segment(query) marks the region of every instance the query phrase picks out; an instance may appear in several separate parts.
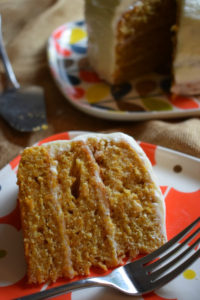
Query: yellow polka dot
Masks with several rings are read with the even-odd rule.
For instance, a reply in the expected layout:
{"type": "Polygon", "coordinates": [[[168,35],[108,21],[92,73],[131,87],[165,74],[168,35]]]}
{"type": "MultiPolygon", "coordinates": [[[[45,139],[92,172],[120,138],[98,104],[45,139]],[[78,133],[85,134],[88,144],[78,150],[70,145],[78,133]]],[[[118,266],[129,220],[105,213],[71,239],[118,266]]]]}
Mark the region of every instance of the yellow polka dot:
{"type": "Polygon", "coordinates": [[[89,87],[86,92],[86,98],[90,104],[97,103],[104,99],[109,95],[110,91],[110,89],[108,85],[104,83],[97,83],[99,84],[95,84],[89,87]]]}
{"type": "Polygon", "coordinates": [[[196,276],[196,272],[195,271],[191,269],[188,269],[183,272],[183,277],[184,275],[185,279],[191,280],[195,278],[196,276]]]}
{"type": "Polygon", "coordinates": [[[80,41],[81,40],[86,37],[86,31],[85,31],[80,28],[73,28],[71,32],[70,40],[70,44],[74,44],[80,41]]]}

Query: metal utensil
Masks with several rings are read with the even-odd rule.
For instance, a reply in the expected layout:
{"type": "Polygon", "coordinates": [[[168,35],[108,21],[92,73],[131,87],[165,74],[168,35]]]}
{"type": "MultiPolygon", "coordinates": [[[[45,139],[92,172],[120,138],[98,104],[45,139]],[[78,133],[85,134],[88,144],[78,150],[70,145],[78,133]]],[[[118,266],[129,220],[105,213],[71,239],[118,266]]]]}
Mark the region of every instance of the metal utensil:
{"type": "Polygon", "coordinates": [[[200,242],[200,226],[199,228],[200,217],[191,224],[167,243],[152,253],[136,261],[120,267],[116,269],[107,276],[101,277],[89,278],[73,282],[37,293],[19,298],[14,300],[39,300],[51,298],[77,289],[98,286],[112,287],[126,294],[134,296],[150,292],[164,285],[176,277],[181,273],[198,258],[200,257],[200,249],[195,251],[194,249],[200,242]],[[178,243],[185,235],[190,234],[182,243],[178,243]],[[196,226],[199,227],[192,233],[189,232],[196,226]],[[190,253],[192,249],[193,254],[190,253]],[[188,245],[190,241],[190,247],[188,245]]]}
{"type": "Polygon", "coordinates": [[[7,79],[7,85],[6,89],[0,96],[0,115],[15,129],[20,131],[27,132],[35,131],[47,128],[46,113],[43,90],[40,86],[35,86],[25,87],[21,88],[16,78],[13,70],[7,55],[3,42],[2,32],[1,27],[2,23],[0,14],[0,57],[2,61],[5,71],[7,79]]]}

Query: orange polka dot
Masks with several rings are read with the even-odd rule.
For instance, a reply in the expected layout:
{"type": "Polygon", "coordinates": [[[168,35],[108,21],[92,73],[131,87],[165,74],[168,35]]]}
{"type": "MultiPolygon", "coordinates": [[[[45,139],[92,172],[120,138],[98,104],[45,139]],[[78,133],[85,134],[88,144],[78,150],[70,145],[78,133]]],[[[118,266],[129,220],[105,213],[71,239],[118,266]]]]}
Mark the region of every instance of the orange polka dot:
{"type": "Polygon", "coordinates": [[[181,109],[195,109],[200,107],[200,105],[192,98],[185,97],[173,95],[170,100],[173,105],[181,109]]]}
{"type": "Polygon", "coordinates": [[[79,99],[83,97],[85,93],[85,90],[84,89],[79,87],[75,87],[73,90],[73,92],[71,94],[72,97],[76,99],[79,99]]]}
{"type": "Polygon", "coordinates": [[[143,149],[150,161],[153,166],[156,164],[155,155],[156,145],[149,144],[147,143],[141,142],[140,145],[142,149],[143,149]]]}
{"type": "Polygon", "coordinates": [[[166,219],[167,235],[169,240],[173,237],[187,226],[199,216],[199,209],[200,190],[194,192],[188,193],[181,192],[176,190],[173,188],[171,188],[165,199],[166,207],[166,219]]]}
{"type": "Polygon", "coordinates": [[[58,40],[54,40],[56,51],[63,56],[67,57],[71,55],[71,51],[69,49],[63,48],[62,48],[58,42],[56,41],[58,40]]]}

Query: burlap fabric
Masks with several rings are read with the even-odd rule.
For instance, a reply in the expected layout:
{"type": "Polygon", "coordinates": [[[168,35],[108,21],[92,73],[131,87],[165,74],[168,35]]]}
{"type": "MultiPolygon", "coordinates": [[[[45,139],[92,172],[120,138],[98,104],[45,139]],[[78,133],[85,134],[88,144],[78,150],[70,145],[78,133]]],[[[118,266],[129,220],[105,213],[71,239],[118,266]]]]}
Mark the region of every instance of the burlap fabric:
{"type": "Polygon", "coordinates": [[[200,118],[193,118],[163,121],[159,120],[155,120],[139,122],[130,122],[126,123],[101,120],[87,115],[77,110],[69,104],[61,94],[55,84],[49,72],[46,55],[46,45],[48,37],[55,28],[68,21],[83,19],[83,0],[0,0],[0,12],[2,16],[3,24],[3,35],[7,51],[14,68],[17,78],[21,84],[39,84],[43,86],[45,91],[47,113],[49,128],[45,131],[33,133],[21,133],[11,129],[0,117],[0,168],[2,167],[17,155],[25,147],[31,145],[37,141],[55,133],[72,130],[81,130],[102,132],[117,131],[122,131],[129,134],[142,141],[148,142],[167,147],[190,154],[195,156],[200,157],[200,118]]]}

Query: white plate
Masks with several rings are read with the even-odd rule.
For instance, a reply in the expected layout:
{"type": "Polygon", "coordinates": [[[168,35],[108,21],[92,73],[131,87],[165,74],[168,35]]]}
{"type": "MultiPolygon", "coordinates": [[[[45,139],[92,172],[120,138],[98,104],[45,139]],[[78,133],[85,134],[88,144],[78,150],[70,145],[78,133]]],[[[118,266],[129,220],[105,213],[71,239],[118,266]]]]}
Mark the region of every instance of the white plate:
{"type": "Polygon", "coordinates": [[[52,34],[49,39],[47,48],[49,64],[53,77],[63,94],[69,102],[77,108],[88,114],[106,119],[126,121],[133,120],[141,120],[159,118],[174,118],[188,116],[200,116],[200,101],[198,97],[180,97],[169,94],[170,78],[165,75],[155,74],[148,74],[137,79],[131,82],[128,82],[122,85],[110,85],[100,79],[94,71],[90,67],[87,58],[87,34],[84,21],[65,24],[55,30],[52,34]]]}
{"type": "MultiPolygon", "coordinates": [[[[165,198],[166,208],[166,221],[168,238],[171,238],[199,216],[200,206],[200,159],[196,158],[164,148],[153,145],[140,142],[140,144],[151,161],[155,172],[159,180],[160,185],[165,198]]],[[[19,221],[19,214],[17,202],[18,189],[16,183],[16,173],[20,157],[18,156],[0,171],[0,300],[12,299],[44,289],[48,288],[48,285],[40,285],[30,286],[26,284],[26,265],[24,259],[21,227],[19,221]]],[[[144,299],[155,300],[162,299],[195,300],[199,299],[200,289],[200,259],[198,259],[191,267],[173,281],[164,287],[149,295],[133,298],[136,299],[144,299]]],[[[131,298],[112,290],[104,288],[91,288],[74,292],[70,295],[60,296],[59,299],[88,300],[110,300],[129,299],[131,298]]],[[[37,144],[62,139],[70,139],[84,132],[65,132],[45,139],[37,144]]],[[[66,282],[60,279],[54,286],[66,282]]]]}

